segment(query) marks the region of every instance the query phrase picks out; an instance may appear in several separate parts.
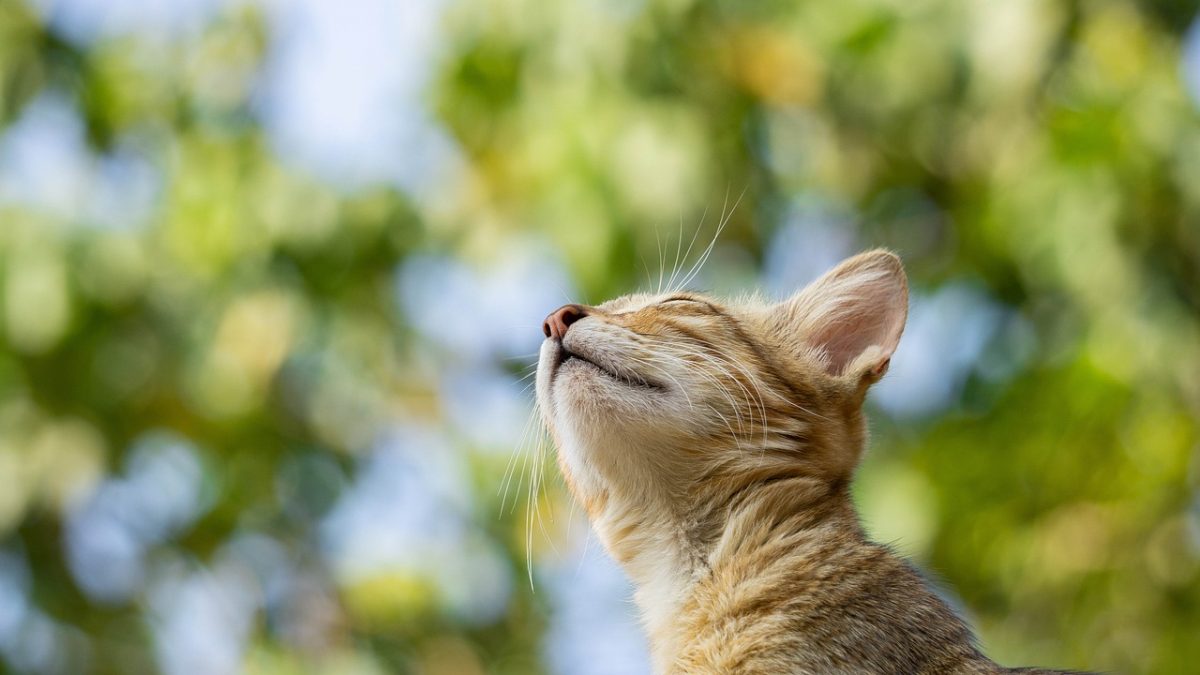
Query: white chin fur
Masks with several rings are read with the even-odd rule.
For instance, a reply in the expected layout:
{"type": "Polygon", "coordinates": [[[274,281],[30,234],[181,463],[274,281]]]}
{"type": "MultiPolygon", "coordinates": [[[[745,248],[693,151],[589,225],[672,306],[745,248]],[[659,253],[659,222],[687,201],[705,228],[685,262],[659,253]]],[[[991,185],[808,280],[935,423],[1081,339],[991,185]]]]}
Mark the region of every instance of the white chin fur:
{"type": "MultiPolygon", "coordinates": [[[[645,385],[624,381],[583,360],[566,359],[564,347],[556,340],[546,339],[541,346],[536,384],[537,395],[543,418],[569,461],[581,455],[600,460],[593,453],[613,453],[613,446],[622,446],[625,453],[661,447],[664,440],[689,436],[716,423],[711,415],[703,414],[708,408],[698,401],[695,391],[688,393],[679,389],[689,385],[689,372],[682,370],[645,385]]],[[[568,348],[620,367],[619,356],[606,335],[593,335],[581,330],[576,339],[568,342],[568,348]]]]}

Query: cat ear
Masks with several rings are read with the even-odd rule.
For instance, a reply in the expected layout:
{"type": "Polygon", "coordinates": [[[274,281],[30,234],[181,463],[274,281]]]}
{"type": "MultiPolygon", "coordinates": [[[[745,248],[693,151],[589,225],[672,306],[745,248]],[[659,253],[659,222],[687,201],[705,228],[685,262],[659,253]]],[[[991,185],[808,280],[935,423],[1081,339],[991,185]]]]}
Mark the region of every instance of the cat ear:
{"type": "Polygon", "coordinates": [[[800,339],[805,349],[821,356],[827,373],[834,376],[852,377],[873,383],[883,376],[897,347],[906,320],[908,295],[906,278],[900,258],[889,251],[877,249],[847,259],[783,303],[783,308],[791,334],[800,339]]]}

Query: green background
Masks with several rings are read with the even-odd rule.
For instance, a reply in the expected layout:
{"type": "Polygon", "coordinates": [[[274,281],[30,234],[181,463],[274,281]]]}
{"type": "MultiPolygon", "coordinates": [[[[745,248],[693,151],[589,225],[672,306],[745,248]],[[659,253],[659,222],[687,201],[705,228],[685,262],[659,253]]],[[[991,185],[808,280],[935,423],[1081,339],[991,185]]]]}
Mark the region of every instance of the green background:
{"type": "Polygon", "coordinates": [[[450,0],[346,24],[377,37],[353,61],[288,21],[287,3],[190,2],[182,20],[152,1],[115,24],[80,11],[97,3],[0,3],[0,664],[15,672],[633,673],[645,668],[624,585],[575,583],[581,527],[544,452],[520,437],[541,316],[565,300],[596,301],[652,285],[696,232],[706,245],[722,212],[731,216],[696,287],[786,293],[844,254],[883,245],[903,255],[914,291],[913,320],[892,374],[870,403],[873,440],[856,492],[868,526],[936,577],[999,662],[1139,673],[1194,673],[1200,660],[1200,60],[1191,2],[870,0],[786,2],[450,0]],[[422,56],[371,117],[338,96],[420,43],[422,56]],[[359,140],[339,155],[306,150],[307,128],[359,140]],[[350,113],[290,128],[287,115],[326,109],[350,113]],[[286,103],[288,90],[311,82],[310,106],[286,103]],[[597,615],[571,610],[607,602],[616,611],[597,615]],[[288,54],[308,54],[307,66],[288,71],[288,54]]]}

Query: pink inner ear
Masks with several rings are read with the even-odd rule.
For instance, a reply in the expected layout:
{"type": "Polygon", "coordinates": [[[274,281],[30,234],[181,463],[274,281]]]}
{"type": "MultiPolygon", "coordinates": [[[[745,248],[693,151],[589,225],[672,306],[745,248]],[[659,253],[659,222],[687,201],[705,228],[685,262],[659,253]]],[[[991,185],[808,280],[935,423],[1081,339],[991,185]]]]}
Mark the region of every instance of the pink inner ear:
{"type": "Polygon", "coordinates": [[[903,327],[903,314],[888,306],[894,299],[877,304],[867,303],[861,305],[857,303],[845,308],[846,312],[836,319],[819,328],[810,338],[812,344],[823,347],[828,359],[827,370],[830,374],[839,375],[856,359],[872,346],[879,348],[880,352],[871,367],[879,365],[888,360],[896,349],[903,327]]]}
{"type": "Polygon", "coordinates": [[[790,315],[799,323],[800,333],[805,343],[823,351],[827,358],[826,371],[834,375],[843,375],[850,366],[879,373],[895,351],[902,333],[907,312],[907,284],[899,259],[888,252],[874,251],[851,258],[800,292],[790,303],[790,315]],[[870,362],[854,364],[861,357],[870,362]]]}

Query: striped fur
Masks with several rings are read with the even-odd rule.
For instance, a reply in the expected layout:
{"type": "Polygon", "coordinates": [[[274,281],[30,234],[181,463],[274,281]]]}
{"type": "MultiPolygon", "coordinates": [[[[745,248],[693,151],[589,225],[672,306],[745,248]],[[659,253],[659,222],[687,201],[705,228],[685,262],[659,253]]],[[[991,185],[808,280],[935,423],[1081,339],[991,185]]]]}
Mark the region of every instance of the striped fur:
{"type": "Polygon", "coordinates": [[[558,447],[559,464],[573,494],[585,508],[603,544],[633,579],[657,673],[1019,673],[999,667],[978,652],[970,631],[904,560],[865,537],[849,496],[849,484],[866,440],[862,406],[868,387],[882,376],[902,330],[907,309],[907,283],[898,257],[882,250],[854,256],[793,297],[777,304],[752,297],[728,303],[687,292],[627,296],[593,308],[560,339],[547,339],[541,350],[536,386],[543,418],[558,447]]]}

